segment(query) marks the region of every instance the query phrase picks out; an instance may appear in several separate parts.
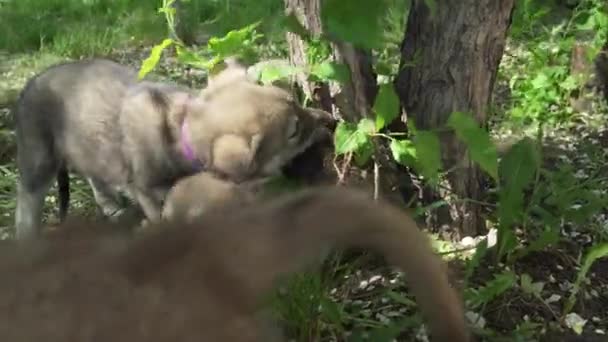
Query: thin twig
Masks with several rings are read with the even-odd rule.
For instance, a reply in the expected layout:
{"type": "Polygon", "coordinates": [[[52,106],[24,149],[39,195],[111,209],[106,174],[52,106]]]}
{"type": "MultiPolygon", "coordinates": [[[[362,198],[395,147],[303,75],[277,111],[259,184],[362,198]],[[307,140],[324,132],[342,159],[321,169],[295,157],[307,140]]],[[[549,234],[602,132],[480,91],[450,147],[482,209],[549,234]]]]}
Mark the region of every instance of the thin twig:
{"type": "Polygon", "coordinates": [[[374,201],[378,200],[379,194],[380,173],[380,169],[379,162],[376,160],[374,160],[374,190],[373,195],[374,201]]]}
{"type": "Polygon", "coordinates": [[[333,161],[333,166],[337,174],[338,179],[336,184],[338,185],[343,184],[345,180],[345,176],[348,168],[352,157],[352,153],[350,152],[345,154],[345,156],[342,167],[339,166],[337,161],[338,155],[334,156],[333,161]]]}

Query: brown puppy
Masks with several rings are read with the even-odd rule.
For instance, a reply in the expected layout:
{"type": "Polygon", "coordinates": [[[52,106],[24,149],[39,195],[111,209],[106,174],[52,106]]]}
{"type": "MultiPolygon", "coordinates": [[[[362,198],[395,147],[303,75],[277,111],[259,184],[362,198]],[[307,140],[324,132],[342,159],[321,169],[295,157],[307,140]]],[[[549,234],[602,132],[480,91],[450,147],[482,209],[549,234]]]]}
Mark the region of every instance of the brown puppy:
{"type": "Polygon", "coordinates": [[[229,78],[229,74],[240,70],[238,65],[216,75],[201,95],[184,88],[161,83],[137,82],[135,71],[108,60],[92,59],[53,66],[30,80],[19,97],[15,110],[17,146],[17,163],[20,174],[15,219],[18,239],[38,235],[44,198],[56,176],[59,187],[60,216],[65,218],[69,197],[68,169],[77,172],[89,180],[97,203],[105,215],[120,212],[115,193],[123,192],[136,201],[150,222],[160,219],[162,199],[176,180],[202,170],[214,173],[237,182],[279,172],[294,157],[316,142],[319,137],[326,139],[329,134],[323,125],[331,116],[325,113],[300,107],[287,92],[277,87],[257,85],[245,78],[229,78]],[[215,83],[225,85],[216,88],[215,83]]]}
{"type": "Polygon", "coordinates": [[[201,224],[183,225],[177,229],[160,229],[127,245],[114,243],[118,235],[103,238],[103,226],[83,230],[70,228],[44,240],[4,242],[0,249],[0,340],[20,342],[48,341],[53,342],[113,341],[117,342],[204,341],[273,341],[256,316],[260,309],[261,297],[273,289],[278,277],[299,270],[332,247],[357,246],[371,248],[405,271],[409,284],[430,326],[434,341],[466,342],[469,337],[459,297],[449,285],[440,260],[433,254],[426,238],[407,215],[393,206],[372,202],[368,195],[357,191],[335,188],[307,190],[243,208],[232,215],[208,212],[201,224]]]}
{"type": "Polygon", "coordinates": [[[163,205],[162,218],[165,220],[183,220],[191,222],[208,212],[215,210],[221,210],[240,209],[252,203],[256,199],[256,195],[267,180],[263,179],[255,180],[238,184],[230,181],[220,179],[212,174],[205,172],[201,172],[190,176],[180,179],[167,194],[163,205]]]}

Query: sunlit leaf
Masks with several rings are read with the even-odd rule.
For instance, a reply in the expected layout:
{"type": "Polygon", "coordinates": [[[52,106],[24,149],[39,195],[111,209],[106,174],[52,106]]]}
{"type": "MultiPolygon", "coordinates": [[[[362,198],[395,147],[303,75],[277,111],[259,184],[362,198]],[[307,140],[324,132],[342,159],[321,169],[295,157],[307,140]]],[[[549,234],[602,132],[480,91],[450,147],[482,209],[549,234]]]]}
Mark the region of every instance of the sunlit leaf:
{"type": "Polygon", "coordinates": [[[271,84],[277,80],[286,79],[296,74],[299,70],[299,68],[289,65],[277,64],[273,63],[269,63],[261,66],[261,67],[258,71],[257,79],[264,84],[271,84]]]}
{"type": "Polygon", "coordinates": [[[390,123],[399,116],[399,99],[395,91],[392,83],[380,85],[379,90],[374,103],[373,110],[376,116],[376,130],[379,130],[385,127],[385,125],[390,123]]]}
{"type": "Polygon", "coordinates": [[[441,159],[441,150],[439,138],[434,132],[418,130],[412,140],[416,148],[417,154],[417,159],[418,171],[433,184],[437,182],[439,173],[442,166],[441,159]]]}
{"type": "Polygon", "coordinates": [[[173,43],[173,39],[165,39],[159,44],[154,46],[151,51],[149,57],[144,60],[138,74],[139,79],[142,79],[150,72],[155,68],[159,61],[163,50],[169,46],[173,43]]]}
{"type": "Polygon", "coordinates": [[[214,37],[210,38],[207,45],[209,50],[216,55],[223,58],[235,55],[240,55],[243,49],[243,45],[247,42],[251,43],[261,36],[256,33],[255,29],[261,22],[256,22],[240,29],[232,30],[223,37],[214,37]]]}
{"type": "Polygon", "coordinates": [[[205,59],[199,55],[181,46],[177,45],[176,47],[178,62],[186,64],[201,69],[209,69],[211,61],[205,59]]]}
{"type": "Polygon", "coordinates": [[[564,313],[570,312],[574,305],[581,285],[593,263],[599,259],[604,258],[608,256],[608,242],[603,244],[595,245],[588,251],[584,258],[582,266],[577,275],[576,281],[574,283],[573,289],[564,309],[564,313]]]}
{"type": "Polygon", "coordinates": [[[551,81],[549,77],[546,73],[539,73],[531,82],[532,86],[536,89],[538,89],[547,88],[551,86],[551,81]]]}
{"type": "Polygon", "coordinates": [[[357,125],[343,121],[340,121],[337,126],[334,135],[335,152],[337,155],[344,154],[350,152],[355,152],[367,144],[370,138],[365,133],[358,129],[357,125]]]}
{"type": "Polygon", "coordinates": [[[415,167],[416,159],[416,148],[414,144],[411,140],[402,140],[392,139],[390,144],[390,148],[394,159],[399,163],[406,166],[415,167]]]}
{"type": "Polygon", "coordinates": [[[350,73],[348,68],[345,64],[327,61],[319,64],[314,64],[311,66],[310,73],[315,76],[319,78],[320,81],[337,81],[341,83],[346,82],[350,80],[350,73]]]}

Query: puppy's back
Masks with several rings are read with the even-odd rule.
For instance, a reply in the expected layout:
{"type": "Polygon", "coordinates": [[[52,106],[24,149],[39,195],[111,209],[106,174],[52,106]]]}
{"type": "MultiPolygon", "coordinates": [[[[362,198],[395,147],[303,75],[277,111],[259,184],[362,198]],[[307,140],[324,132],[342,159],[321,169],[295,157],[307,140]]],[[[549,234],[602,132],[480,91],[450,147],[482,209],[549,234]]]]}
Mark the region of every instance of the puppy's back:
{"type": "Polygon", "coordinates": [[[215,210],[241,210],[242,206],[252,202],[255,196],[252,191],[229,181],[220,179],[210,173],[204,172],[199,173],[180,179],[172,188],[167,195],[164,202],[162,216],[166,220],[179,220],[192,221],[210,211],[215,210]]]}

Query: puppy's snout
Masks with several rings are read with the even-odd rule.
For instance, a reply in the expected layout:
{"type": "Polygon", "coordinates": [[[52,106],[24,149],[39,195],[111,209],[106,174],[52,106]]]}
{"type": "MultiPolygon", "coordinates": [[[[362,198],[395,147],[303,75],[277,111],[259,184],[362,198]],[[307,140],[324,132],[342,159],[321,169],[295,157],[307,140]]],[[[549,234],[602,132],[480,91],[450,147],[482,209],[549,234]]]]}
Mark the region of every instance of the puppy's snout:
{"type": "Polygon", "coordinates": [[[318,109],[314,109],[310,111],[313,117],[318,124],[327,128],[332,132],[334,131],[337,125],[337,121],[333,116],[331,113],[318,109]]]}
{"type": "Polygon", "coordinates": [[[329,118],[320,120],[322,125],[324,126],[332,132],[334,132],[336,128],[337,124],[337,120],[331,116],[329,118]]]}

